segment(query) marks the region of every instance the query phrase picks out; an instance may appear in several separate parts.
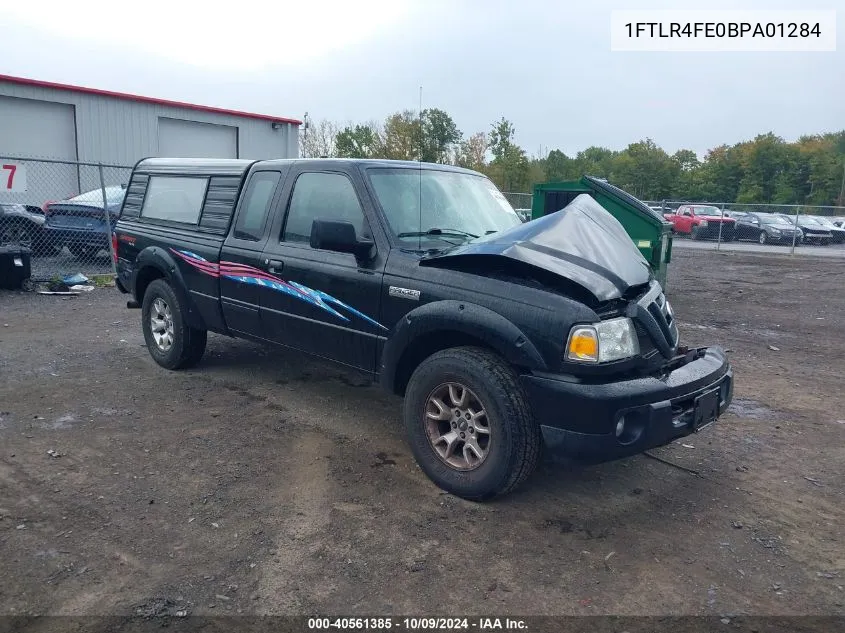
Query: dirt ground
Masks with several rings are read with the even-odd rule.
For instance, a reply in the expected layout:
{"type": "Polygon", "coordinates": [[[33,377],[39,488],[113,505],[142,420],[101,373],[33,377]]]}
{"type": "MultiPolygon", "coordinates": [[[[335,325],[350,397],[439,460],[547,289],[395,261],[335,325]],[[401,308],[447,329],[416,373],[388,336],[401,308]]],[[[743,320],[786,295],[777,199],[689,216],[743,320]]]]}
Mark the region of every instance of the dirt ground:
{"type": "Polygon", "coordinates": [[[682,468],[646,456],[590,467],[546,465],[514,494],[487,504],[472,504],[438,491],[415,466],[400,425],[400,401],[355,375],[294,354],[212,335],[204,362],[194,370],[172,374],[154,364],[143,345],[138,312],[125,309],[125,298],[112,288],[73,298],[4,292],[0,302],[0,614],[123,614],[185,611],[191,614],[501,615],[614,614],[776,615],[811,614],[845,615],[845,388],[845,261],[678,250],[670,276],[670,294],[687,344],[718,344],[729,349],[736,376],[735,405],[715,426],[652,453],[682,468]]]}

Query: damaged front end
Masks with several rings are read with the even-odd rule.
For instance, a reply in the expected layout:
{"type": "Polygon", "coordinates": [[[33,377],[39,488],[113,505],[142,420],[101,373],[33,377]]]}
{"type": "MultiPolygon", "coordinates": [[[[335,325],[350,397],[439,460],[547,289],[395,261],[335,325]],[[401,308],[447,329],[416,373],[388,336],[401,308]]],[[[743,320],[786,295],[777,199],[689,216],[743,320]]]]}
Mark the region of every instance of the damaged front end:
{"type": "Polygon", "coordinates": [[[602,322],[622,318],[631,318],[638,340],[638,354],[602,363],[568,355],[562,360],[564,370],[575,375],[609,375],[654,373],[678,354],[678,332],[671,307],[647,262],[619,222],[590,196],[584,194],[577,197],[561,211],[505,231],[474,240],[459,247],[431,255],[420,262],[421,266],[449,268],[537,287],[572,298],[591,308],[602,322]]]}

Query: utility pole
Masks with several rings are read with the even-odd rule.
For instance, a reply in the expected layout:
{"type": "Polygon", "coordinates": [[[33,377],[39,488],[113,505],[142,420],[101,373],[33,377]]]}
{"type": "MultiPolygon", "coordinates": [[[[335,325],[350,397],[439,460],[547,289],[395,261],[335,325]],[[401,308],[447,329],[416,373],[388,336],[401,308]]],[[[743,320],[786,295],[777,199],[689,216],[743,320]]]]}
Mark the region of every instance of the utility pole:
{"type": "Polygon", "coordinates": [[[843,173],[838,204],[838,206],[845,206],[845,157],[843,160],[843,173]]]}
{"type": "MultiPolygon", "coordinates": [[[[302,130],[303,138],[302,146],[304,151],[303,150],[303,154],[307,152],[307,137],[309,125],[308,116],[308,112],[305,112],[303,118],[302,130]]],[[[303,158],[311,158],[308,156],[303,156],[303,158]]]]}

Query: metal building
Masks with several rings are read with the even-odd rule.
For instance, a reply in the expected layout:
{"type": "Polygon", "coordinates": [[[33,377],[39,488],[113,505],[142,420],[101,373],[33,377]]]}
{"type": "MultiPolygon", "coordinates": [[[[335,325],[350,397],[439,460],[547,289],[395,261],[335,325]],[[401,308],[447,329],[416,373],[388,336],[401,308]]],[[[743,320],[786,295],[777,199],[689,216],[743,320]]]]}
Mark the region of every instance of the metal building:
{"type": "Polygon", "coordinates": [[[242,158],[259,159],[297,157],[299,120],[289,118],[249,113],[95,89],[0,75],[0,155],[60,159],[131,165],[141,158],[154,156],[242,158]]]}
{"type": "Polygon", "coordinates": [[[300,121],[290,118],[256,114],[95,89],[0,75],[0,168],[0,203],[16,203],[40,206],[46,201],[64,199],[107,185],[126,184],[130,167],[141,158],[161,156],[267,159],[296,157],[298,153],[298,133],[300,121]],[[105,172],[95,164],[109,165],[105,172]]]}

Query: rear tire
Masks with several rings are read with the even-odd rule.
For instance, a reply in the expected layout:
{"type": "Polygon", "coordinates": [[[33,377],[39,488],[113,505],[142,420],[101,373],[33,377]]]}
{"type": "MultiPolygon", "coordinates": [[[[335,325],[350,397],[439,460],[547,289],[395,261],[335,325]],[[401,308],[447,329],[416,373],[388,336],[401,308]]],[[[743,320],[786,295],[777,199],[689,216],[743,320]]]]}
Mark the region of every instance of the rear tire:
{"type": "Polygon", "coordinates": [[[469,500],[482,501],[511,491],[523,482],[535,469],[540,453],[540,432],[516,375],[505,361],[490,351],[473,347],[457,347],[437,352],[423,361],[413,373],[407,388],[404,404],[404,421],[411,448],[420,467],[435,484],[448,492],[469,500]]]}
{"type": "Polygon", "coordinates": [[[147,347],[153,359],[162,367],[173,370],[188,368],[196,365],[203,356],[207,341],[207,331],[203,329],[193,328],[184,319],[184,307],[170,285],[164,279],[156,279],[149,284],[143,297],[142,310],[142,328],[147,347]]]}

